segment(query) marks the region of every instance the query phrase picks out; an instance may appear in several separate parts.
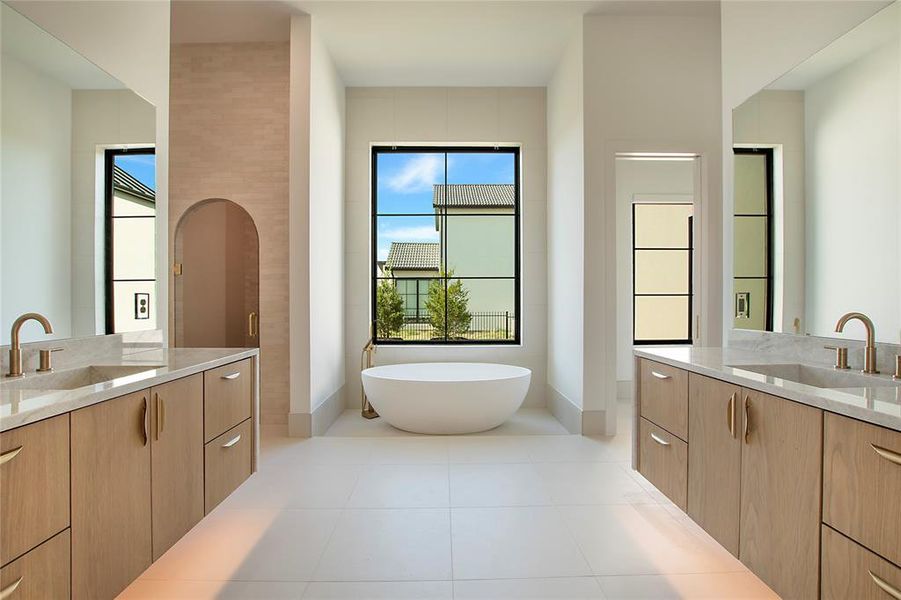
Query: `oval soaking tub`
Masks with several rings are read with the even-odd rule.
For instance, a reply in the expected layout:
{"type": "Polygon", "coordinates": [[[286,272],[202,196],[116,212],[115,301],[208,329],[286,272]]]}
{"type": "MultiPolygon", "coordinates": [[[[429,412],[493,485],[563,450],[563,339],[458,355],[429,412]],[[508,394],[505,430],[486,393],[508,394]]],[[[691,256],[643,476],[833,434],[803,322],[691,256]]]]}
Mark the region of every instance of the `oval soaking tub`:
{"type": "Polygon", "coordinates": [[[430,434],[458,434],[484,431],[499,426],[513,415],[523,402],[530,385],[531,371],[524,367],[486,363],[413,363],[373,367],[362,371],[363,386],[369,400],[380,416],[394,427],[411,432],[430,434]]]}

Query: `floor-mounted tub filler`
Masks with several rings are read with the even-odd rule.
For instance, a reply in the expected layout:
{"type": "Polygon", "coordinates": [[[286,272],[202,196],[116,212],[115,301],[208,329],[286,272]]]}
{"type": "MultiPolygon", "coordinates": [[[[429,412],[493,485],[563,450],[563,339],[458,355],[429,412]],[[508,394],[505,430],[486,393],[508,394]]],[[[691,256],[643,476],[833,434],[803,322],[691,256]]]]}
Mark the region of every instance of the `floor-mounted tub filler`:
{"type": "Polygon", "coordinates": [[[394,427],[411,432],[429,434],[454,434],[471,433],[488,430],[500,425],[510,418],[522,405],[530,385],[531,371],[524,367],[486,363],[414,363],[379,366],[362,370],[362,382],[367,397],[380,416],[394,427]]]}

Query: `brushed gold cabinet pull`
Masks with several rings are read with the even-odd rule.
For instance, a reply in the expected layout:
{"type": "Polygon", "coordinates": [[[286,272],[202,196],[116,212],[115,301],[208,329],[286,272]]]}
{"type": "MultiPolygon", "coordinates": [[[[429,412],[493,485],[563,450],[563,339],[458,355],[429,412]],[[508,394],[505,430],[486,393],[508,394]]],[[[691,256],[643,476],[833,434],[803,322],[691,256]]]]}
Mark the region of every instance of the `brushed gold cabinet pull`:
{"type": "Polygon", "coordinates": [[[870,445],[877,454],[883,458],[897,465],[901,465],[901,454],[885,448],[876,445],[871,443],[870,445]]]}
{"type": "Polygon", "coordinates": [[[6,452],[0,454],[0,466],[10,461],[14,458],[20,453],[24,446],[19,446],[6,452]]]}
{"type": "Polygon", "coordinates": [[[670,446],[670,442],[667,441],[660,437],[656,434],[652,432],[650,436],[654,441],[663,446],[670,446]]]}
{"type": "Polygon", "coordinates": [[[748,444],[749,442],[750,428],[750,409],[751,401],[750,396],[745,397],[744,410],[744,418],[743,435],[745,443],[748,444]]]}
{"type": "Polygon", "coordinates": [[[148,410],[148,402],[147,397],[143,397],[142,416],[141,416],[143,439],[143,446],[147,445],[149,438],[148,426],[147,422],[148,410]]]}
{"type": "Polygon", "coordinates": [[[240,376],[241,372],[234,372],[227,375],[225,375],[221,376],[221,379],[226,380],[232,380],[236,379],[240,376]]]}
{"type": "Polygon", "coordinates": [[[158,393],[155,394],[156,414],[156,440],[159,440],[164,427],[165,413],[165,406],[163,398],[162,399],[158,393]]]}
{"type": "Polygon", "coordinates": [[[248,337],[256,337],[258,333],[258,326],[257,324],[258,316],[256,312],[251,312],[248,316],[248,337]]]}
{"type": "Polygon", "coordinates": [[[897,600],[901,600],[901,590],[895,587],[874,573],[872,570],[868,570],[869,575],[877,586],[888,594],[888,595],[897,600]]]}
{"type": "Polygon", "coordinates": [[[24,579],[24,575],[19,577],[16,581],[0,591],[0,600],[5,600],[11,596],[12,594],[18,587],[24,579]]]}
{"type": "Polygon", "coordinates": [[[736,411],[735,413],[736,395],[738,393],[733,393],[730,398],[728,406],[727,422],[730,434],[734,439],[736,436],[736,430],[735,423],[736,411]]]}
{"type": "Polygon", "coordinates": [[[233,446],[238,443],[241,439],[241,434],[240,434],[235,437],[224,444],[223,443],[222,448],[229,448],[233,446]]]}
{"type": "Polygon", "coordinates": [[[658,371],[651,371],[652,376],[654,376],[654,377],[662,380],[666,380],[671,379],[671,376],[657,372],[658,371]]]}

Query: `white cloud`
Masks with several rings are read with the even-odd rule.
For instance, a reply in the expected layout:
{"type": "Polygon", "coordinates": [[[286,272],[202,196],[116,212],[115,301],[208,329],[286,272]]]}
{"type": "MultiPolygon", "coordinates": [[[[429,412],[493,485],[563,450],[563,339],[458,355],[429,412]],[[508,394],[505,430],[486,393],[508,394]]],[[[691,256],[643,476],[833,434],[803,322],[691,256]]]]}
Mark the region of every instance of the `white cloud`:
{"type": "Polygon", "coordinates": [[[399,171],[388,178],[386,183],[391,190],[401,193],[414,193],[432,190],[432,184],[439,180],[439,175],[443,181],[443,161],[441,155],[429,154],[415,156],[408,160],[399,171]]]}

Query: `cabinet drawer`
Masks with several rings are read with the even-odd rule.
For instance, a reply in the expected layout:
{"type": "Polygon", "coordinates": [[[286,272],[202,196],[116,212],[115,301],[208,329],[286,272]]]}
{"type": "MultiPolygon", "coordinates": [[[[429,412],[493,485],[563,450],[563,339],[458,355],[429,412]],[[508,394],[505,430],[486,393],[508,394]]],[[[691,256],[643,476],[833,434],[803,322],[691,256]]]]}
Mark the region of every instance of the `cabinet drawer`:
{"type": "Polygon", "coordinates": [[[853,539],[896,564],[901,564],[901,433],[833,414],[827,413],[825,418],[824,441],[824,480],[823,521],[853,539]]]}
{"type": "Polygon", "coordinates": [[[640,359],[640,415],[684,440],[688,441],[688,372],[677,368],[643,359],[640,359]]]}
{"type": "Polygon", "coordinates": [[[251,417],[253,385],[252,359],[247,359],[204,372],[204,441],[208,442],[245,420],[251,417]]]}
{"type": "Polygon", "coordinates": [[[844,600],[848,599],[861,600],[887,600],[891,598],[901,598],[901,567],[887,561],[827,526],[822,525],[821,599],[825,600],[844,600]]]}
{"type": "Polygon", "coordinates": [[[205,508],[207,514],[250,476],[252,469],[252,419],[247,420],[208,443],[205,447],[205,508]]]}
{"type": "Polygon", "coordinates": [[[0,569],[0,598],[12,600],[31,600],[66,599],[70,597],[70,531],[66,529],[21,557],[0,569]]]}
{"type": "Polygon", "coordinates": [[[69,526],[69,491],[70,487],[69,448],[69,415],[66,414],[5,432],[0,435],[0,496],[0,564],[4,564],[42,543],[69,526]]]}
{"type": "Polygon", "coordinates": [[[686,507],[688,466],[688,444],[665,430],[642,418],[640,423],[639,472],[659,490],[684,511],[686,507]]]}

